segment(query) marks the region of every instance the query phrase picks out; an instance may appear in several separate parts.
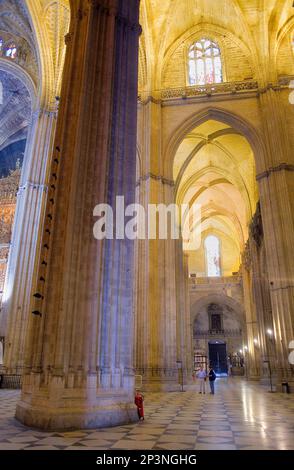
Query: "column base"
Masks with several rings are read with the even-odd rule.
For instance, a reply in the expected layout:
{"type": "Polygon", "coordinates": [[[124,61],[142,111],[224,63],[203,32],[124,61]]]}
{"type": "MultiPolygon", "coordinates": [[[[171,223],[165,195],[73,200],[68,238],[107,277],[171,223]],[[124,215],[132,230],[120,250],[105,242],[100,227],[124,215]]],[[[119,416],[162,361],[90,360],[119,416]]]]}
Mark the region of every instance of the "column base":
{"type": "Polygon", "coordinates": [[[55,431],[99,428],[106,427],[112,427],[132,423],[138,420],[137,410],[132,403],[115,403],[105,406],[87,406],[81,402],[79,408],[77,403],[71,408],[53,408],[49,406],[33,406],[23,401],[17,405],[15,418],[23,424],[27,426],[47,431],[55,431]]]}
{"type": "MultiPolygon", "coordinates": [[[[48,431],[84,429],[91,429],[105,427],[111,427],[131,423],[138,420],[137,409],[134,403],[134,388],[133,377],[125,377],[125,388],[116,388],[109,386],[98,386],[96,375],[88,376],[86,381],[78,386],[65,386],[64,377],[51,377],[47,385],[41,385],[41,374],[24,375],[21,399],[17,405],[15,417],[22,423],[31,427],[48,431]]],[[[67,376],[68,385],[70,381],[67,376]]]]}
{"type": "Polygon", "coordinates": [[[21,402],[17,406],[15,417],[23,424],[27,426],[48,431],[72,430],[81,429],[90,429],[106,427],[112,427],[131,423],[138,420],[137,412],[133,405],[115,405],[105,408],[100,407],[96,408],[91,408],[80,410],[71,409],[69,410],[57,410],[43,409],[30,407],[26,404],[21,402]]]}
{"type": "Polygon", "coordinates": [[[248,380],[253,381],[260,381],[260,375],[253,374],[249,374],[248,379],[248,380]]]}
{"type": "MultiPolygon", "coordinates": [[[[182,390],[181,384],[179,380],[178,370],[174,369],[155,369],[149,368],[142,371],[137,370],[136,374],[142,375],[142,390],[146,392],[177,392],[182,390]]],[[[185,377],[183,377],[184,381],[185,386],[185,377]]]]}

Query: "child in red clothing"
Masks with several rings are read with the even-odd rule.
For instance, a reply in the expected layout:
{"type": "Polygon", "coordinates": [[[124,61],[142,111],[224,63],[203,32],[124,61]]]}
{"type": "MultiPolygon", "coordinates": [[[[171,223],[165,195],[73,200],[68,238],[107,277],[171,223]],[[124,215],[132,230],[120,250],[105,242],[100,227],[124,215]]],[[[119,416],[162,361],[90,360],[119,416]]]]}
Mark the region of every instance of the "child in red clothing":
{"type": "Polygon", "coordinates": [[[137,407],[138,416],[139,420],[144,420],[144,409],[143,404],[144,398],[142,394],[137,390],[136,392],[135,399],[135,404],[137,407]]]}

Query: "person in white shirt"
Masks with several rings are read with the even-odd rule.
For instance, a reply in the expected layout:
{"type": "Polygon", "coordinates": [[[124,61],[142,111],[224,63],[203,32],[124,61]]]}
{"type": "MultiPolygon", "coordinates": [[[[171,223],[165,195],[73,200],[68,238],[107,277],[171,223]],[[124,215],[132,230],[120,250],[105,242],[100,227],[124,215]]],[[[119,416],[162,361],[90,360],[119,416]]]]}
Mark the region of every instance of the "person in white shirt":
{"type": "Polygon", "coordinates": [[[197,375],[197,376],[200,381],[200,386],[199,393],[201,393],[205,394],[205,390],[206,378],[207,375],[206,372],[203,367],[201,367],[197,375]]]}

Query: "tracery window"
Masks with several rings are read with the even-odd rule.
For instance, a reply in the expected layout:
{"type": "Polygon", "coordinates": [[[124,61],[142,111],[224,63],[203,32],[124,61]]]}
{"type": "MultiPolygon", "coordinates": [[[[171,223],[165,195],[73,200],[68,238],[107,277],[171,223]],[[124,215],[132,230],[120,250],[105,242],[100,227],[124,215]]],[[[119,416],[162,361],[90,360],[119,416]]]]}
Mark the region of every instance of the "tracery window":
{"type": "Polygon", "coordinates": [[[198,41],[191,46],[188,53],[189,69],[189,81],[190,85],[202,85],[212,83],[221,83],[223,80],[222,63],[220,49],[217,43],[205,38],[198,41]]]}
{"type": "Polygon", "coordinates": [[[223,310],[221,306],[213,303],[208,306],[208,310],[209,320],[210,330],[217,331],[221,331],[222,329],[222,320],[223,310]]]}
{"type": "Polygon", "coordinates": [[[210,277],[217,277],[221,276],[220,261],[220,244],[219,240],[216,236],[210,235],[205,239],[206,267],[207,265],[207,276],[210,277]]]}
{"type": "Polygon", "coordinates": [[[17,52],[17,47],[15,43],[11,43],[7,46],[5,54],[7,58],[8,57],[12,59],[15,59],[17,52]]]}

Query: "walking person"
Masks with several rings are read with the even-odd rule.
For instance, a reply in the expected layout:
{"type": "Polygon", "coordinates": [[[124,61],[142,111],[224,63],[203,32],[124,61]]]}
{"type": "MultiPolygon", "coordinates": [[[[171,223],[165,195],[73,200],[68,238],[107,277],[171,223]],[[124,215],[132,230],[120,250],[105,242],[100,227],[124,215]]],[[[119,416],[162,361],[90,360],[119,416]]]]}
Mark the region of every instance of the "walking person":
{"type": "Polygon", "coordinates": [[[203,367],[201,367],[197,375],[197,376],[200,381],[200,387],[199,391],[200,395],[201,393],[205,394],[205,388],[206,379],[207,375],[206,372],[203,367]]]}
{"type": "Polygon", "coordinates": [[[210,390],[212,391],[209,393],[214,394],[215,389],[214,388],[214,384],[216,379],[216,375],[215,372],[212,367],[210,367],[208,376],[209,378],[210,390]]]}

